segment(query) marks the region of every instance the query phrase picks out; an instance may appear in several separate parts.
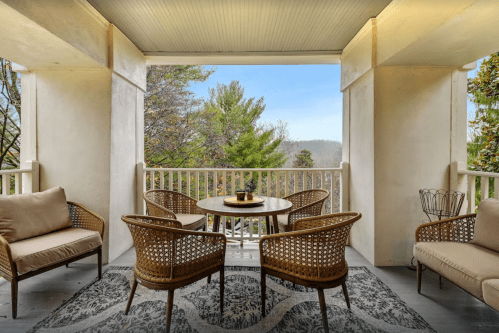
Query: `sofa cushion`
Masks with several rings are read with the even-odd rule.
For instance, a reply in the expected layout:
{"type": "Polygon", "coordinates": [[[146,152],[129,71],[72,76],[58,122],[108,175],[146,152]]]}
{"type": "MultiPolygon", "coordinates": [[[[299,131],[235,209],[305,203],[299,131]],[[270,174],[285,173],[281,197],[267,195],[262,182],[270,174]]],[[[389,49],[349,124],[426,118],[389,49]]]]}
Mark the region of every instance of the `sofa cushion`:
{"type": "Polygon", "coordinates": [[[478,208],[478,212],[475,221],[474,235],[471,243],[482,246],[495,251],[499,252],[499,200],[494,198],[490,198],[481,202],[478,208]]]}
{"type": "Polygon", "coordinates": [[[64,261],[71,258],[92,250],[103,244],[99,232],[78,228],[68,228],[33,238],[23,240],[10,244],[13,261],[15,262],[19,275],[60,262],[64,261]]]}
{"type": "Polygon", "coordinates": [[[41,192],[8,196],[0,198],[0,234],[10,243],[29,238],[45,234],[72,226],[72,221],[69,212],[64,191],[62,188],[58,187],[41,192]]]}
{"type": "Polygon", "coordinates": [[[464,289],[473,295],[483,300],[482,287],[482,281],[493,278],[499,278],[499,253],[479,246],[474,244],[451,242],[420,242],[414,245],[414,255],[417,260],[464,289]]]}
{"type": "Polygon", "coordinates": [[[182,224],[182,228],[188,230],[193,230],[198,228],[204,224],[205,222],[205,215],[197,214],[175,214],[177,218],[178,221],[182,224]]]}
{"type": "Polygon", "coordinates": [[[495,309],[499,311],[499,279],[491,279],[483,282],[483,297],[486,303],[495,309]]]}

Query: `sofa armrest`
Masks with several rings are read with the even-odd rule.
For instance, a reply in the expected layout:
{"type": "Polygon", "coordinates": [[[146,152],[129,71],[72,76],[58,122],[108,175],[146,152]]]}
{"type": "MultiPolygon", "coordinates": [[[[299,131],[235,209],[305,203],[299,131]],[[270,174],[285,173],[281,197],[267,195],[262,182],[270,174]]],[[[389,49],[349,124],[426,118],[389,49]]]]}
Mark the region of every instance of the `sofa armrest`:
{"type": "Polygon", "coordinates": [[[415,234],[416,242],[458,242],[467,243],[471,241],[473,237],[476,214],[467,214],[443,220],[422,224],[416,230],[415,234]]]}
{"type": "Polygon", "coordinates": [[[4,237],[0,235],[0,269],[1,275],[5,274],[9,276],[10,277],[16,277],[17,275],[17,271],[16,271],[14,262],[13,262],[9,243],[6,241],[4,237]]]}
{"type": "Polygon", "coordinates": [[[71,218],[73,223],[73,227],[79,228],[96,231],[100,234],[101,238],[103,239],[104,230],[105,226],[105,222],[103,218],[94,212],[83,206],[77,203],[68,201],[67,203],[71,218]]]}

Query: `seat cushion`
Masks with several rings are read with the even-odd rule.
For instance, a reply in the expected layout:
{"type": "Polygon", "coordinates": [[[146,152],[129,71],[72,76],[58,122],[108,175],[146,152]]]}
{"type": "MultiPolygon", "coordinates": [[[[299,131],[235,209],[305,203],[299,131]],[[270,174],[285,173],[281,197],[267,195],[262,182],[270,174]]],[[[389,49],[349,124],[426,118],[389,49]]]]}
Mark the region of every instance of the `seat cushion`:
{"type": "MultiPolygon", "coordinates": [[[[279,232],[287,232],[288,230],[288,214],[284,214],[280,215],[277,215],[277,219],[279,227],[279,232]]],[[[289,230],[290,231],[291,229],[291,225],[289,230]]]]}
{"type": "Polygon", "coordinates": [[[196,214],[175,214],[177,218],[178,221],[182,223],[183,229],[190,230],[194,230],[200,228],[205,222],[206,215],[196,214]]]}
{"type": "Polygon", "coordinates": [[[499,253],[479,246],[474,244],[449,242],[420,242],[414,245],[414,255],[417,260],[472,294],[473,295],[483,300],[482,286],[482,282],[488,279],[499,278],[499,253]]]}
{"type": "Polygon", "coordinates": [[[478,208],[478,212],[475,220],[474,235],[471,243],[499,252],[499,200],[494,198],[490,198],[481,202],[478,208]]]}
{"type": "Polygon", "coordinates": [[[17,268],[18,274],[23,274],[27,272],[55,264],[95,249],[103,244],[99,232],[78,228],[68,228],[33,238],[23,240],[10,244],[12,256],[17,268]]]}
{"type": "Polygon", "coordinates": [[[491,279],[483,282],[483,297],[486,303],[495,309],[499,311],[499,279],[491,279]]]}
{"type": "Polygon", "coordinates": [[[65,193],[63,189],[59,187],[41,192],[8,196],[0,198],[0,234],[10,243],[45,234],[72,226],[72,222],[67,205],[65,193]]]}

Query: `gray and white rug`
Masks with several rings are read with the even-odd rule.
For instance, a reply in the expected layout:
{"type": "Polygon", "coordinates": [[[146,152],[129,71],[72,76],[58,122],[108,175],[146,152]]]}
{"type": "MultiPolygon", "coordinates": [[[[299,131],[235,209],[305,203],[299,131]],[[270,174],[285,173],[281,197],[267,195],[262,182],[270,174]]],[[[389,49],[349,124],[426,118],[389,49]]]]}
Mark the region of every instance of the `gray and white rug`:
{"type": "MultiPolygon", "coordinates": [[[[219,284],[218,273],[213,275],[211,285],[204,279],[175,291],[174,304],[172,319],[172,332],[256,332],[260,333],[323,332],[322,319],[319,306],[317,290],[297,285],[294,289],[292,284],[273,277],[267,276],[267,287],[266,318],[260,316],[260,269],[253,267],[226,267],[225,280],[224,315],[220,317],[219,304],[219,284]]],[[[103,280],[92,282],[31,329],[28,333],[57,332],[165,332],[167,291],[153,291],[139,285],[128,316],[124,315],[133,275],[133,267],[110,267],[103,275],[103,280]]],[[[325,294],[330,332],[435,332],[423,318],[406,304],[393,292],[365,267],[350,267],[347,285],[351,303],[351,311],[347,308],[341,287],[325,290],[325,294]]]]}

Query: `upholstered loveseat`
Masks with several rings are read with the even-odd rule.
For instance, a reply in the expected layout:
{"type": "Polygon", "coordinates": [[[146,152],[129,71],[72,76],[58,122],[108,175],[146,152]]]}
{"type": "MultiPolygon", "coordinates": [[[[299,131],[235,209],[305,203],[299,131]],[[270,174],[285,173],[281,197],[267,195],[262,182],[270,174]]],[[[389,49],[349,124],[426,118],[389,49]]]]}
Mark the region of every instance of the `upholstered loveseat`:
{"type": "Polygon", "coordinates": [[[417,260],[417,291],[421,292],[422,265],[443,276],[472,295],[476,297],[497,310],[499,310],[499,199],[490,198],[480,203],[477,214],[470,214],[448,219],[424,224],[418,227],[416,231],[416,243],[414,247],[414,255],[417,260]]]}
{"type": "Polygon", "coordinates": [[[75,202],[67,202],[63,188],[54,188],[43,192],[0,197],[0,276],[11,282],[12,310],[13,319],[17,317],[17,304],[18,282],[25,279],[94,254],[98,254],[98,268],[99,280],[101,276],[101,251],[104,228],[104,221],[101,217],[75,202]]]}

